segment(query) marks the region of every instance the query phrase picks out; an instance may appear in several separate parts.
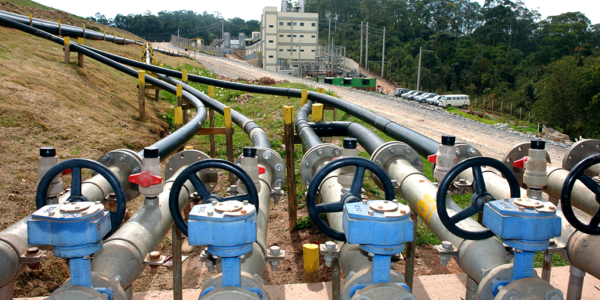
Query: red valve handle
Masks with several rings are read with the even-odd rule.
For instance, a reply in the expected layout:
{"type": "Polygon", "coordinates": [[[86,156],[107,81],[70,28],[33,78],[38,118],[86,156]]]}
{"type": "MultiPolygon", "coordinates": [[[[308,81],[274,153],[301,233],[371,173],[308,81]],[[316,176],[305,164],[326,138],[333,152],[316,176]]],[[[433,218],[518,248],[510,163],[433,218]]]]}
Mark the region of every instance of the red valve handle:
{"type": "Polygon", "coordinates": [[[150,171],[144,171],[142,172],[137,174],[133,174],[129,176],[129,181],[136,184],[140,185],[140,186],[145,188],[162,183],[162,178],[159,176],[155,175],[150,171]]]}
{"type": "Polygon", "coordinates": [[[437,157],[439,155],[435,154],[433,155],[431,155],[427,157],[428,161],[432,163],[436,163],[437,157]]]}
{"type": "Polygon", "coordinates": [[[258,166],[258,174],[260,175],[265,173],[266,172],[266,168],[261,166],[258,166]]]}
{"type": "Polygon", "coordinates": [[[517,160],[513,162],[513,166],[517,168],[524,169],[524,163],[528,160],[528,156],[526,156],[521,159],[517,160]]]}
{"type": "Polygon", "coordinates": [[[61,175],[71,174],[72,172],[72,170],[70,169],[66,169],[68,170],[64,170],[61,175]]]}

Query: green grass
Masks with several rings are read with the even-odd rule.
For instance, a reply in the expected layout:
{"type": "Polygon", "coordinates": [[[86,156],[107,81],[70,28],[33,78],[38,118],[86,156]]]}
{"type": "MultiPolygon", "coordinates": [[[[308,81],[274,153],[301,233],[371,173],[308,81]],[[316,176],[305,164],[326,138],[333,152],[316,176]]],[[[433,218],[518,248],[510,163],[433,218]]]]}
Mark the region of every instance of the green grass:
{"type": "Polygon", "coordinates": [[[25,7],[40,9],[49,10],[56,10],[56,9],[43,5],[33,1],[27,0],[9,0],[11,1],[5,0],[0,0],[0,2],[9,2],[15,5],[25,7]]]}
{"type": "MultiPolygon", "coordinates": [[[[511,128],[516,131],[524,132],[532,134],[537,132],[537,125],[526,121],[521,120],[518,127],[516,123],[517,118],[511,116],[505,115],[504,119],[502,119],[502,123],[508,123],[511,128]]],[[[484,119],[477,116],[464,112],[459,109],[455,107],[450,107],[445,110],[451,113],[455,113],[466,118],[474,120],[485,124],[492,125],[496,124],[500,122],[501,116],[500,118],[486,114],[484,119]]],[[[475,109],[474,107],[473,111],[483,112],[479,109],[475,109]]]]}

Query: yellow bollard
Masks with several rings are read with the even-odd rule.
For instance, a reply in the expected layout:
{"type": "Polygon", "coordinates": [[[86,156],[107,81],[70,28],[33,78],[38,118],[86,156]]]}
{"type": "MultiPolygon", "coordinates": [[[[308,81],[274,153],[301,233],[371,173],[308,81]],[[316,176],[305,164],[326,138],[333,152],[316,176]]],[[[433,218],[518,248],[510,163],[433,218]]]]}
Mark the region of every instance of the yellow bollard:
{"type": "Polygon", "coordinates": [[[84,45],[84,39],[80,37],[78,37],[78,43],[82,45],[84,45]]]}
{"type": "Polygon", "coordinates": [[[224,115],[225,127],[226,128],[231,128],[232,126],[231,111],[231,107],[226,106],[223,110],[224,110],[223,117],[224,115]]]}
{"type": "Polygon", "coordinates": [[[193,150],[194,149],[193,146],[186,146],[185,145],[184,150],[193,150]]]}
{"type": "Polygon", "coordinates": [[[70,63],[70,37],[66,36],[68,37],[64,37],[64,49],[65,59],[65,63],[68,64],[70,63]]]}
{"type": "Polygon", "coordinates": [[[304,275],[304,279],[306,283],[313,283],[317,281],[319,274],[319,246],[315,244],[304,244],[303,247],[304,269],[305,273],[304,275]]]}
{"type": "Polygon", "coordinates": [[[323,118],[323,104],[318,103],[312,105],[312,118],[313,122],[321,122],[323,118]]]}
{"type": "Polygon", "coordinates": [[[209,86],[208,89],[209,93],[208,97],[209,95],[209,97],[214,99],[214,86],[209,86]]]}
{"type": "Polygon", "coordinates": [[[174,123],[175,125],[179,125],[183,124],[183,112],[182,107],[175,107],[174,110],[174,123]]]}
{"type": "Polygon", "coordinates": [[[29,13],[30,26],[32,26],[32,13],[29,13]]]}
{"type": "Polygon", "coordinates": [[[283,106],[284,112],[284,122],[285,124],[289,124],[293,122],[293,117],[294,107],[292,106],[283,106]]]}
{"type": "Polygon", "coordinates": [[[303,89],[301,92],[301,105],[303,106],[307,103],[308,91],[309,90],[303,89]]]}
{"type": "Polygon", "coordinates": [[[188,72],[187,70],[183,70],[182,73],[182,81],[187,84],[188,82],[188,72]]]}
{"type": "Polygon", "coordinates": [[[138,84],[139,100],[138,98],[139,104],[139,118],[141,122],[145,121],[145,76],[146,74],[145,70],[139,70],[138,73],[138,84]]]}

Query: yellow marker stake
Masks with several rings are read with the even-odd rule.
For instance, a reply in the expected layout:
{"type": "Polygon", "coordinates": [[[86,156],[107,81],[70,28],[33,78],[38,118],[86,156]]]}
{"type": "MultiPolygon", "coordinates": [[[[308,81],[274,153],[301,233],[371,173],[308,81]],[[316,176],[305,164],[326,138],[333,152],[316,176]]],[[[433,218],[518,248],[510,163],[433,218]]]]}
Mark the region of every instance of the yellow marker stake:
{"type": "Polygon", "coordinates": [[[182,73],[182,81],[185,83],[189,82],[188,81],[188,72],[187,70],[183,70],[182,73]]]}
{"type": "Polygon", "coordinates": [[[323,117],[323,104],[318,103],[312,105],[312,118],[313,122],[318,122],[322,121],[323,117]]]}
{"type": "Polygon", "coordinates": [[[210,86],[208,87],[209,95],[210,98],[214,98],[214,86],[210,86]]]}
{"type": "Polygon", "coordinates": [[[301,92],[301,105],[303,106],[307,103],[308,91],[309,90],[303,89],[301,92]]]}
{"type": "Polygon", "coordinates": [[[143,85],[145,85],[145,70],[139,70],[138,73],[138,84],[143,85]]]}
{"type": "Polygon", "coordinates": [[[65,46],[70,45],[70,37],[66,36],[65,38],[64,36],[64,44],[65,46]]]}
{"type": "Polygon", "coordinates": [[[164,64],[160,64],[159,67],[163,68],[164,66],[164,64]]]}
{"type": "Polygon", "coordinates": [[[174,123],[175,125],[179,125],[183,124],[183,114],[182,107],[175,107],[174,110],[174,123]]]}
{"type": "Polygon", "coordinates": [[[78,37],[78,43],[82,45],[84,45],[84,39],[80,37],[78,37]]]}
{"type": "Polygon", "coordinates": [[[305,272],[305,281],[312,281],[313,277],[315,280],[318,276],[319,266],[319,246],[315,244],[304,244],[303,247],[304,270],[305,272]]]}
{"type": "Polygon", "coordinates": [[[32,22],[32,13],[29,13],[30,25],[32,22]]]}
{"type": "Polygon", "coordinates": [[[283,106],[284,114],[284,120],[285,124],[289,124],[293,122],[293,114],[294,110],[293,106],[283,106]]]}
{"type": "Polygon", "coordinates": [[[337,98],[338,97],[337,94],[333,94],[333,97],[337,98]]]}
{"type": "Polygon", "coordinates": [[[181,97],[182,95],[182,86],[181,84],[177,84],[177,90],[176,95],[177,97],[181,97]]]}
{"type": "Polygon", "coordinates": [[[184,150],[193,150],[194,149],[193,146],[186,146],[185,145],[184,150]]]}
{"type": "Polygon", "coordinates": [[[224,115],[225,127],[227,128],[231,128],[232,126],[231,112],[231,108],[227,106],[222,110],[224,110],[223,117],[224,115]]]}

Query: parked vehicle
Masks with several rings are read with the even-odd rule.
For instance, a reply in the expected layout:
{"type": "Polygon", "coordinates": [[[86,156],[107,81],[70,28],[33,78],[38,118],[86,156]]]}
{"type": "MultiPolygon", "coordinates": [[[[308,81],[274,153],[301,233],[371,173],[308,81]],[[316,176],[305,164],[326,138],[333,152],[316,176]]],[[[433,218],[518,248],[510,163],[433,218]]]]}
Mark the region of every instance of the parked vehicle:
{"type": "Polygon", "coordinates": [[[427,99],[437,96],[437,94],[433,93],[428,93],[418,96],[415,97],[415,100],[421,103],[427,103],[427,99]]]}
{"type": "Polygon", "coordinates": [[[410,91],[409,89],[401,88],[397,88],[396,90],[395,88],[394,94],[396,97],[400,97],[402,94],[410,91]]]}
{"type": "Polygon", "coordinates": [[[438,106],[445,107],[466,107],[470,106],[470,100],[468,95],[445,95],[441,97],[440,96],[438,106]]]}
{"type": "Polygon", "coordinates": [[[439,102],[439,99],[444,96],[438,95],[427,99],[427,103],[431,105],[435,105],[437,106],[439,102]]]}
{"type": "Polygon", "coordinates": [[[417,92],[413,94],[408,96],[407,99],[410,100],[414,100],[414,97],[424,94],[426,92],[417,92]]]}
{"type": "Polygon", "coordinates": [[[413,94],[419,92],[417,91],[409,91],[407,92],[402,94],[401,97],[405,99],[408,99],[408,95],[409,96],[413,94]]]}

